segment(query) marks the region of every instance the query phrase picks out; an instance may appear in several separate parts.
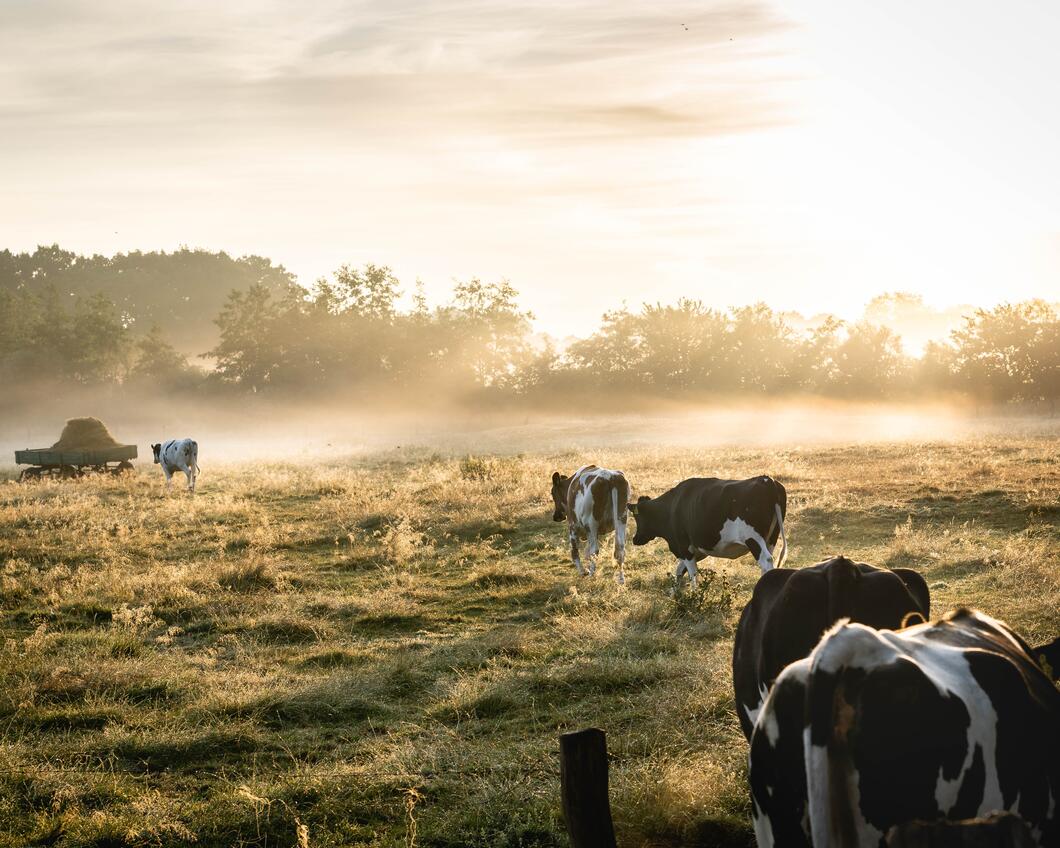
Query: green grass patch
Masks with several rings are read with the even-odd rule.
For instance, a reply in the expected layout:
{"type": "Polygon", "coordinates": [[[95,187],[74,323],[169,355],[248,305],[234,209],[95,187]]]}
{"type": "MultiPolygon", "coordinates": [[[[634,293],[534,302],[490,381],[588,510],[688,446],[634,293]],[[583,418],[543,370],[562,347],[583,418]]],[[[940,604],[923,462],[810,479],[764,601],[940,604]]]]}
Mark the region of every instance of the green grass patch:
{"type": "Polygon", "coordinates": [[[1004,619],[1035,645],[1060,633],[1060,441],[1016,435],[967,442],[751,450],[650,447],[600,451],[592,456],[528,451],[522,455],[449,457],[409,448],[332,464],[279,464],[265,471],[217,466],[193,498],[162,497],[155,477],[134,476],[121,486],[95,479],[36,488],[0,485],[0,846],[295,846],[302,832],[313,846],[408,846],[458,847],[567,845],[559,804],[558,733],[595,724],[608,732],[612,800],[619,843],[627,846],[752,845],[744,742],[734,714],[730,670],[733,630],[760,572],[750,558],[702,563],[698,590],[672,581],[673,559],[661,542],[627,549],[626,586],[616,587],[609,538],[602,546],[597,579],[578,578],[571,567],[565,525],[551,522],[550,473],[589,461],[623,469],[638,493],[657,494],[687,475],[742,477],[771,472],[789,488],[789,566],[801,567],[840,553],[874,564],[919,569],[932,587],[934,614],[965,603],[1004,619]]]}

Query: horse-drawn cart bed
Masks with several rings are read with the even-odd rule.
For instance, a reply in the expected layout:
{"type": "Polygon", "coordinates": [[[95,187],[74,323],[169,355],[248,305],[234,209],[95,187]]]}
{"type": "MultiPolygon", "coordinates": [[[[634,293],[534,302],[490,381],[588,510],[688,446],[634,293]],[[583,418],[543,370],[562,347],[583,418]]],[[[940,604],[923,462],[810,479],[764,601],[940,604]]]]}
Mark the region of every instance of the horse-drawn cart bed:
{"type": "Polygon", "coordinates": [[[86,471],[119,474],[134,468],[129,460],[137,458],[137,447],[133,445],[117,445],[113,447],[81,450],[47,448],[19,450],[15,452],[15,464],[32,466],[22,470],[19,480],[24,481],[52,477],[71,478],[83,476],[86,471]]]}

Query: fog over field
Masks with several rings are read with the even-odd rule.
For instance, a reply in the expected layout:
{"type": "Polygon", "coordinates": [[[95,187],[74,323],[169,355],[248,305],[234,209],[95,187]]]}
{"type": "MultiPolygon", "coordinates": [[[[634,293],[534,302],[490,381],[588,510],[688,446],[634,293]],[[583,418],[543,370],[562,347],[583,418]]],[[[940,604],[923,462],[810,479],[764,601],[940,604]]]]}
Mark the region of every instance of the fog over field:
{"type": "Polygon", "coordinates": [[[573,404],[569,412],[465,408],[385,411],[349,410],[251,400],[239,404],[228,401],[182,405],[178,397],[104,403],[88,398],[46,402],[31,411],[7,409],[0,413],[0,473],[12,473],[15,449],[49,447],[59,436],[66,418],[91,414],[104,420],[118,441],[139,446],[139,465],[151,463],[150,443],[189,436],[199,442],[200,465],[205,469],[221,464],[343,460],[407,447],[448,454],[516,454],[531,451],[581,451],[591,461],[592,451],[624,448],[717,447],[790,449],[808,446],[868,444],[880,442],[951,442],[971,437],[1060,434],[1060,419],[1043,416],[989,414],[977,415],[972,407],[953,405],[862,403],[795,399],[741,403],[735,400],[715,407],[659,403],[639,411],[595,409],[573,404]]]}

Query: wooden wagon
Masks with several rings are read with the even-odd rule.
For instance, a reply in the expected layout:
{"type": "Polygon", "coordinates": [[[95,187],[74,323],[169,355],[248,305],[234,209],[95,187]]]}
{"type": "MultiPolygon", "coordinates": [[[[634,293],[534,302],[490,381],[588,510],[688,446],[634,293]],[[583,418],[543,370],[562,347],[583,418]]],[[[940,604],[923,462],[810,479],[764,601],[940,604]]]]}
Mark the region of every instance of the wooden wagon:
{"type": "Polygon", "coordinates": [[[38,480],[47,477],[56,477],[67,479],[80,477],[89,472],[120,474],[133,468],[129,460],[137,458],[137,447],[133,445],[118,445],[113,447],[87,450],[77,450],[45,448],[20,450],[15,452],[15,464],[31,466],[21,471],[19,481],[38,480]]]}

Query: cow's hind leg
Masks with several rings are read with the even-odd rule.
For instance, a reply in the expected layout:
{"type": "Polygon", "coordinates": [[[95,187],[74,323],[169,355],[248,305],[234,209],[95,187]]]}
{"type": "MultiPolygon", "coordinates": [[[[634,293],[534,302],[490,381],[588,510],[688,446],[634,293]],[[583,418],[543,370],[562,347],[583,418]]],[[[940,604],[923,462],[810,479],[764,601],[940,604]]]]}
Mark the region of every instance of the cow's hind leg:
{"type": "Polygon", "coordinates": [[[589,526],[587,548],[588,572],[590,576],[596,577],[596,568],[599,551],[599,535],[598,528],[595,523],[589,526]]]}
{"type": "Polygon", "coordinates": [[[573,523],[569,523],[569,538],[571,549],[571,554],[572,562],[579,576],[584,576],[584,570],[580,558],[578,533],[573,523]]]}
{"type": "Polygon", "coordinates": [[[193,470],[190,467],[185,470],[187,481],[187,487],[189,491],[194,492],[195,484],[195,479],[193,470]]]}
{"type": "Polygon", "coordinates": [[[683,559],[678,559],[677,563],[674,569],[674,573],[675,589],[679,589],[682,574],[687,570],[687,561],[683,559]]]}
{"type": "Polygon", "coordinates": [[[624,585],[624,564],[625,556],[624,533],[620,534],[616,527],[616,536],[614,552],[614,558],[617,565],[617,569],[616,580],[619,585],[624,585]]]}
{"type": "Polygon", "coordinates": [[[687,572],[689,576],[691,590],[697,587],[697,568],[695,559],[690,558],[688,559],[679,559],[674,571],[675,587],[678,591],[680,588],[680,582],[682,573],[687,572]]]}

